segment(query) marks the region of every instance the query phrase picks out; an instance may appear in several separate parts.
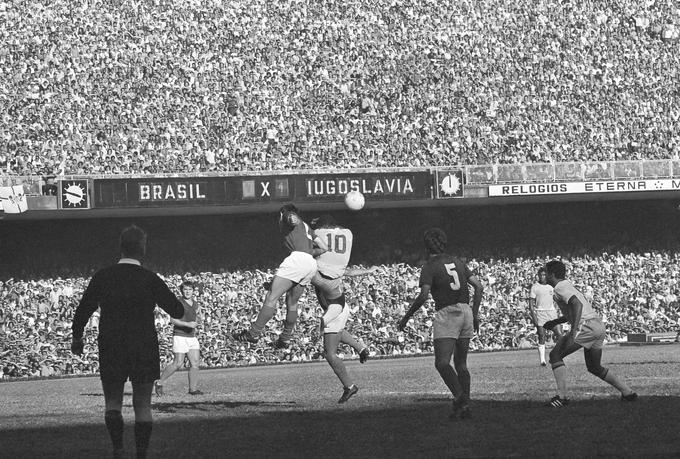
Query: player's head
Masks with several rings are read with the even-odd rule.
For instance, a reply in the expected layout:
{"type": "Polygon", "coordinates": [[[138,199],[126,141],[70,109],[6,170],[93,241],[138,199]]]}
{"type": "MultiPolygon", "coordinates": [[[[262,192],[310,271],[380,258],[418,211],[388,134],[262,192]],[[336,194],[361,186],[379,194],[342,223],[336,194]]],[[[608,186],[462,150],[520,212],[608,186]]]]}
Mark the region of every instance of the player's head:
{"type": "Polygon", "coordinates": [[[565,279],[566,275],[566,266],[562,261],[558,260],[552,260],[545,265],[546,276],[548,283],[554,286],[558,281],[565,279]]]}
{"type": "Polygon", "coordinates": [[[537,276],[539,283],[544,284],[548,283],[547,282],[546,275],[546,271],[545,267],[540,267],[537,272],[537,276]]]}
{"type": "Polygon", "coordinates": [[[123,258],[131,258],[139,260],[143,259],[146,250],[147,236],[145,231],[135,225],[132,225],[122,230],[120,237],[120,251],[123,258]]]}
{"type": "Polygon", "coordinates": [[[322,228],[333,228],[339,226],[334,218],[334,217],[328,214],[324,214],[312,220],[311,225],[313,229],[322,228]]]}
{"type": "Polygon", "coordinates": [[[180,290],[182,294],[185,297],[191,297],[195,289],[194,283],[190,280],[184,280],[180,285],[180,290]]]}
{"type": "Polygon", "coordinates": [[[284,214],[289,213],[291,212],[299,215],[299,211],[296,206],[292,203],[287,203],[283,205],[282,205],[279,210],[279,222],[281,222],[283,218],[284,214]]]}
{"type": "Polygon", "coordinates": [[[424,243],[427,250],[430,254],[439,254],[445,252],[447,244],[447,238],[446,234],[442,229],[438,228],[432,228],[425,231],[424,236],[424,243]]]}
{"type": "Polygon", "coordinates": [[[283,205],[282,205],[279,211],[279,213],[291,212],[298,213],[299,213],[299,211],[297,207],[292,203],[287,203],[283,205]]]}

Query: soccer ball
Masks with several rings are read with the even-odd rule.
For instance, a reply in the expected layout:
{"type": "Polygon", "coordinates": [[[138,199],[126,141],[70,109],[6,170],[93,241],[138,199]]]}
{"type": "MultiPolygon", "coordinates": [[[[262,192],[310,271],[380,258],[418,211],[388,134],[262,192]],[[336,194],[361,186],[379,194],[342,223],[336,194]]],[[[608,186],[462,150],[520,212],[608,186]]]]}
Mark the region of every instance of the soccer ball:
{"type": "Polygon", "coordinates": [[[361,192],[357,191],[351,191],[345,195],[345,203],[348,208],[354,211],[360,210],[364,207],[365,203],[365,197],[361,192]]]}

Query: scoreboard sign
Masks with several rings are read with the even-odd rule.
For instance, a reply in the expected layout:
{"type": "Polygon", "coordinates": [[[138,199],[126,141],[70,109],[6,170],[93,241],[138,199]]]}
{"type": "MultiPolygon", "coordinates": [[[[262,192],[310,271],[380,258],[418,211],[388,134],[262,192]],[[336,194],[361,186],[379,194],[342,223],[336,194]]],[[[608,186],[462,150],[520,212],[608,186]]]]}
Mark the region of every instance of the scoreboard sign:
{"type": "Polygon", "coordinates": [[[336,174],[305,176],[298,176],[295,180],[296,199],[305,201],[342,200],[349,191],[360,191],[367,200],[397,200],[428,199],[432,197],[431,174],[426,171],[422,172],[379,172],[348,174],[336,174]]]}
{"type": "Polygon", "coordinates": [[[89,179],[73,179],[71,180],[63,180],[59,181],[58,192],[59,208],[65,210],[70,210],[74,209],[79,210],[91,208],[90,201],[89,179]]]}
{"type": "Polygon", "coordinates": [[[462,198],[464,194],[464,177],[462,169],[455,169],[447,170],[436,170],[437,184],[436,194],[438,199],[458,198],[462,198]]]}

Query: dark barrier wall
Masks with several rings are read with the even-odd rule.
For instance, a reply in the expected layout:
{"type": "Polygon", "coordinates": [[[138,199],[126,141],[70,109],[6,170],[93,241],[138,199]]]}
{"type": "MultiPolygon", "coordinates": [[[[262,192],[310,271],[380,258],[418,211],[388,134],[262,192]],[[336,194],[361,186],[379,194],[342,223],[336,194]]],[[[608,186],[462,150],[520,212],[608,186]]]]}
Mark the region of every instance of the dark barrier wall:
{"type": "Polygon", "coordinates": [[[165,207],[251,204],[255,202],[284,201],[299,201],[318,202],[341,201],[349,191],[361,191],[369,200],[404,200],[432,198],[432,176],[428,171],[406,172],[382,172],[347,174],[326,174],[225,177],[130,178],[94,179],[94,208],[165,207]]]}
{"type": "MultiPolygon", "coordinates": [[[[675,200],[624,201],[444,208],[372,209],[359,211],[330,211],[338,221],[352,230],[355,236],[352,263],[374,264],[400,262],[415,264],[424,257],[422,237],[424,229],[434,226],[442,227],[449,236],[451,251],[464,256],[502,258],[542,255],[551,256],[633,250],[643,252],[656,248],[677,248],[680,231],[680,214],[675,200]]],[[[118,256],[118,238],[121,229],[134,222],[149,232],[149,244],[145,265],[164,272],[195,272],[253,268],[274,269],[286,255],[278,230],[278,211],[263,214],[56,220],[20,221],[0,220],[0,238],[3,242],[3,261],[0,265],[0,278],[33,278],[86,273],[116,261],[118,256]]],[[[303,218],[308,221],[326,211],[303,212],[303,218]]]]}

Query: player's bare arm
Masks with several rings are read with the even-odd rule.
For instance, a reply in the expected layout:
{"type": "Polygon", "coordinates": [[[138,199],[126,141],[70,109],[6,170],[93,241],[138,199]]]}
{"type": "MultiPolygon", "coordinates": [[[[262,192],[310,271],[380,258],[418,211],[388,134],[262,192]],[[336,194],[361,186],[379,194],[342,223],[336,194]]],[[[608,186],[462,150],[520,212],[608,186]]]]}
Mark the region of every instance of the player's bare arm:
{"type": "Polygon", "coordinates": [[[484,288],[481,282],[477,276],[474,275],[468,278],[468,282],[474,289],[473,302],[472,306],[473,318],[473,324],[475,332],[479,332],[479,311],[484,288]]]}
{"type": "Polygon", "coordinates": [[[188,322],[173,318],[170,318],[170,322],[175,325],[183,327],[194,328],[198,327],[197,326],[197,322],[195,321],[190,321],[188,322]]]}
{"type": "Polygon", "coordinates": [[[357,277],[366,275],[371,274],[375,272],[379,269],[377,266],[373,266],[369,268],[346,268],[345,271],[344,276],[351,277],[357,277]]]}
{"type": "Polygon", "coordinates": [[[430,293],[431,286],[426,284],[421,286],[420,294],[414,299],[409,308],[402,319],[399,321],[398,326],[399,330],[403,331],[406,325],[415,312],[426,302],[430,293]]]}
{"type": "Polygon", "coordinates": [[[315,237],[313,242],[314,244],[312,256],[315,257],[315,258],[328,251],[328,247],[324,241],[319,237],[315,237]]]}
{"type": "Polygon", "coordinates": [[[532,298],[528,299],[530,317],[532,321],[535,326],[538,326],[538,323],[537,316],[535,308],[536,304],[536,299],[532,298]]]}
{"type": "Polygon", "coordinates": [[[572,339],[574,338],[577,332],[580,321],[581,320],[583,305],[579,299],[574,295],[569,299],[568,304],[570,308],[570,318],[571,328],[569,333],[572,339]]]}

